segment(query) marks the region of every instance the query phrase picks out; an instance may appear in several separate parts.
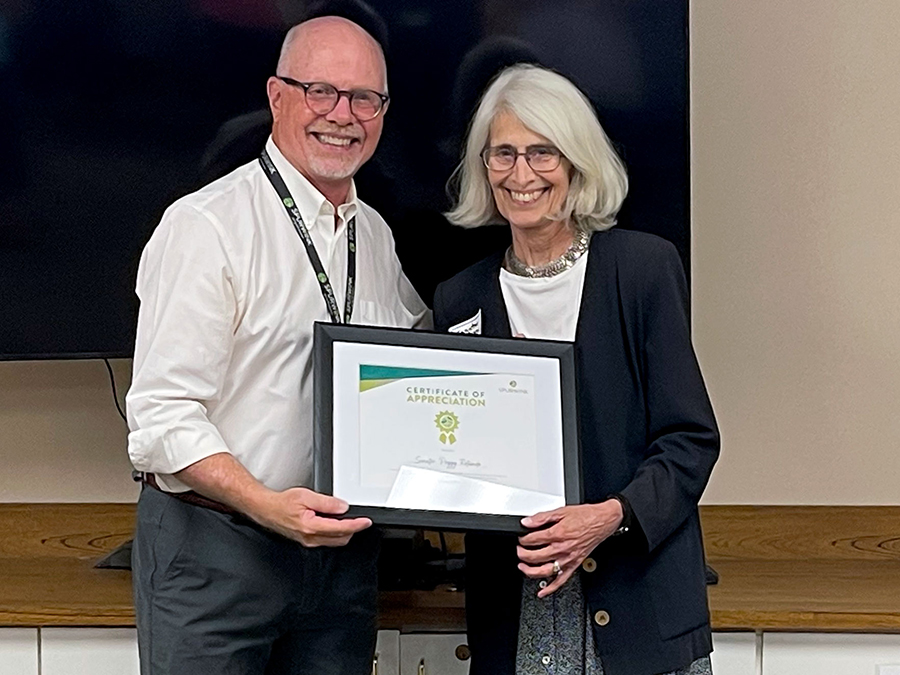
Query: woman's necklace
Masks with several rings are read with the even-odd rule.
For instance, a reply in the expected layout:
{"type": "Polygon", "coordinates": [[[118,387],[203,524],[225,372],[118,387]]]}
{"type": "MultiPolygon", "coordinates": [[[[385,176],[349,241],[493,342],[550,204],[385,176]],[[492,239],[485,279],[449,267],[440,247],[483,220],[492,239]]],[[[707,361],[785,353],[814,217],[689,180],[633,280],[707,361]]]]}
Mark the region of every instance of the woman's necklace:
{"type": "Polygon", "coordinates": [[[580,257],[587,251],[591,237],[590,233],[577,230],[570,246],[560,257],[543,265],[535,266],[529,266],[515,256],[512,245],[507,250],[504,261],[504,266],[509,272],[518,276],[533,278],[545,278],[555,276],[571,268],[580,257]]]}

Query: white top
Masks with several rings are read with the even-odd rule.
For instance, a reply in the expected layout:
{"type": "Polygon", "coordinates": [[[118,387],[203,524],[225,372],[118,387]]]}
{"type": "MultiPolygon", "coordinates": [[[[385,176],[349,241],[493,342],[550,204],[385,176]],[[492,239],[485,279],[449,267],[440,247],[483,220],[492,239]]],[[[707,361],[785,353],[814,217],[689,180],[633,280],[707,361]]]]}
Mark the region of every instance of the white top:
{"type": "MultiPolygon", "coordinates": [[[[131,386],[127,396],[129,456],[136,470],[156,473],[163,487],[178,492],[188,487],[170,475],[212,454],[230,452],[262,483],[275,490],[312,485],[313,365],[313,321],[330,321],[325,301],[304,247],[272,185],[255,160],[170,206],[142,254],[137,279],[137,294],[141,300],[131,386]]],[[[357,282],[352,324],[431,328],[431,314],[400,269],[390,229],[376,211],[356,198],[355,186],[338,210],[339,226],[334,228],[334,207],[284,158],[270,137],[266,147],[301,212],[343,312],[347,258],[346,221],[357,216],[357,282]]]]}
{"type": "Polygon", "coordinates": [[[520,334],[527,338],[574,341],[575,337],[589,252],[585,251],[568,270],[551,277],[543,278],[532,278],[515,275],[501,268],[500,273],[500,285],[513,336],[520,334]]]}

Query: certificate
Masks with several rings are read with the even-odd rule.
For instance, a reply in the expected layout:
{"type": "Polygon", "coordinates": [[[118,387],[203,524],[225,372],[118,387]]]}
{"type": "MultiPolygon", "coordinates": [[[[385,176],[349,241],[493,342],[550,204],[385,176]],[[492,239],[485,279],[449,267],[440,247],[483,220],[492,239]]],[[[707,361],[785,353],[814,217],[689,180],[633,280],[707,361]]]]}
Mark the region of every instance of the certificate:
{"type": "Polygon", "coordinates": [[[315,432],[316,490],[340,497],[351,504],[349,515],[368,515],[378,524],[455,529],[521,530],[520,517],[581,501],[574,396],[574,351],[571,343],[504,339],[318,323],[315,328],[315,432]]]}

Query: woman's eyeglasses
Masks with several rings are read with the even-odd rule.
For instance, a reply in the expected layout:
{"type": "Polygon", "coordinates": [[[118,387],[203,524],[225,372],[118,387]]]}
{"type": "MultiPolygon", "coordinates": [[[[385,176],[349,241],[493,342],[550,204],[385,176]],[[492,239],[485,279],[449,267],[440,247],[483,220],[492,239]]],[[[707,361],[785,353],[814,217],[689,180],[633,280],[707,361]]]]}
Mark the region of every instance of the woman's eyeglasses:
{"type": "Polygon", "coordinates": [[[545,145],[536,145],[528,146],[523,153],[510,145],[488,146],[482,153],[483,162],[488,169],[495,171],[507,171],[512,170],[519,156],[524,156],[529,167],[536,172],[548,172],[558,168],[562,155],[557,147],[545,145]]]}

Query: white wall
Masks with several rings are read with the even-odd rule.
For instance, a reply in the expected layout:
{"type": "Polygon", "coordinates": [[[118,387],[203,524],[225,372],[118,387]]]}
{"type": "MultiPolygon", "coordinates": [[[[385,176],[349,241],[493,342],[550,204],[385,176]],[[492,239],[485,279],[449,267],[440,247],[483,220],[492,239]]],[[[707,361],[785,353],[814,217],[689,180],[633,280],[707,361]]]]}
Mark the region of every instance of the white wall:
{"type": "Polygon", "coordinates": [[[900,4],[895,0],[757,0],[745,3],[693,0],[691,25],[693,173],[693,276],[695,340],[724,436],[723,455],[706,496],[709,503],[900,504],[900,178],[900,4]]]}
{"type": "MultiPolygon", "coordinates": [[[[86,361],[0,362],[0,502],[58,501],[63,502],[123,502],[136,500],[138,489],[131,479],[125,444],[127,428],[115,409],[106,368],[101,360],[86,361]]],[[[130,380],[130,360],[112,361],[121,401],[130,380]]]]}

